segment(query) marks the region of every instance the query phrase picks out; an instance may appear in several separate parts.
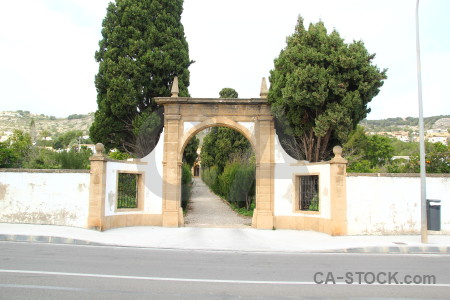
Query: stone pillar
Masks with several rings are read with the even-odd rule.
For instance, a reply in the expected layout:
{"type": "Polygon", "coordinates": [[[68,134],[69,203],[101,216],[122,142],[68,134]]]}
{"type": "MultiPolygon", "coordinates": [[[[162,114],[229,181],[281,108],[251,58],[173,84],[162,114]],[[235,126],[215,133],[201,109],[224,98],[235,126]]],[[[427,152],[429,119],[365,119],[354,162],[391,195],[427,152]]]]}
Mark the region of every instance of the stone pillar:
{"type": "Polygon", "coordinates": [[[253,215],[252,226],[259,229],[273,229],[274,223],[274,217],[273,213],[274,207],[274,203],[273,199],[274,195],[274,170],[273,166],[274,158],[274,133],[273,118],[270,116],[262,116],[257,119],[255,126],[256,142],[257,140],[256,149],[256,207],[253,215]]]}
{"type": "Polygon", "coordinates": [[[96,153],[89,158],[90,162],[90,178],[89,203],[88,226],[89,229],[104,230],[105,204],[106,178],[106,168],[107,158],[103,155],[104,148],[103,144],[99,143],[95,145],[96,153]]]}
{"type": "Polygon", "coordinates": [[[163,212],[162,221],[164,227],[177,227],[183,224],[183,218],[182,209],[180,205],[180,199],[181,195],[180,191],[181,187],[181,162],[178,162],[179,140],[180,121],[181,117],[178,110],[180,107],[176,106],[165,106],[164,147],[163,170],[163,212]]]}
{"type": "Polygon", "coordinates": [[[335,156],[330,162],[331,198],[331,235],[335,236],[340,235],[347,235],[347,210],[346,187],[346,166],[348,161],[342,157],[342,149],[340,146],[336,146],[332,149],[335,156]]]}

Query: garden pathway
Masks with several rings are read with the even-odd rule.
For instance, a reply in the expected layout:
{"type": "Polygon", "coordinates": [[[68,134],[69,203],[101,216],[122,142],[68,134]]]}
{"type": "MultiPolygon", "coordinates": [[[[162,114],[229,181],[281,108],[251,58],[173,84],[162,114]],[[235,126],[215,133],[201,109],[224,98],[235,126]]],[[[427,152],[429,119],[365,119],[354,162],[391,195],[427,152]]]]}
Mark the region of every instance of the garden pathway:
{"type": "Polygon", "coordinates": [[[251,224],[251,217],[245,217],[241,216],[232,210],[227,203],[226,203],[219,197],[210,191],[209,187],[197,176],[194,180],[191,196],[191,199],[188,204],[187,213],[185,217],[185,227],[209,227],[232,228],[250,228],[251,224]]]}

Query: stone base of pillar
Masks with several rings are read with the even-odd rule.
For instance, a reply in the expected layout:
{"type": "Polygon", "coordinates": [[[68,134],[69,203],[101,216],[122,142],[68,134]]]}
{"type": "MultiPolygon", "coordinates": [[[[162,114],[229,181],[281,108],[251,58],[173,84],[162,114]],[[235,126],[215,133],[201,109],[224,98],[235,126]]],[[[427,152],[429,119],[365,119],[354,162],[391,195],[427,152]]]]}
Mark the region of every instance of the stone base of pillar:
{"type": "Polygon", "coordinates": [[[274,217],[271,211],[265,212],[267,211],[259,211],[255,209],[254,212],[252,222],[252,227],[259,229],[267,229],[271,230],[274,229],[274,217]]]}
{"type": "Polygon", "coordinates": [[[162,223],[163,227],[180,227],[184,226],[184,222],[183,211],[181,207],[180,207],[178,211],[167,211],[163,212],[162,219],[162,223]]]}

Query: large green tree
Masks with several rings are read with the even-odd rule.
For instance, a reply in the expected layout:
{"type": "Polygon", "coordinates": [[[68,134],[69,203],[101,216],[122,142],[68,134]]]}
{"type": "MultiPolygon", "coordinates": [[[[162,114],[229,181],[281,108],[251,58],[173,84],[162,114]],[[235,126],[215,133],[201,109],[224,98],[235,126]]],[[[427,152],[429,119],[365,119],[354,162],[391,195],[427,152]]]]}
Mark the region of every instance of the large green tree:
{"type": "Polygon", "coordinates": [[[213,127],[203,140],[202,150],[200,156],[201,158],[202,168],[208,168],[214,166],[218,166],[218,172],[222,173],[226,164],[231,161],[238,160],[243,156],[249,157],[252,150],[250,142],[240,133],[232,129],[224,127],[213,127]]]}
{"type": "Polygon", "coordinates": [[[183,161],[184,161],[191,167],[193,166],[198,157],[197,150],[199,146],[200,142],[200,141],[195,135],[189,142],[186,146],[184,151],[183,154],[183,161]]]}
{"type": "Polygon", "coordinates": [[[314,162],[330,158],[332,146],[344,143],[349,134],[370,111],[367,105],[378,93],[386,76],[386,70],[380,71],[377,66],[373,64],[374,54],[370,54],[366,49],[362,41],[355,41],[349,44],[345,43],[336,30],[328,34],[323,22],[311,24],[307,31],[303,24],[303,19],[299,17],[294,34],[287,38],[287,45],[274,62],[274,68],[270,73],[270,79],[271,85],[268,98],[276,119],[277,133],[284,137],[283,142],[286,150],[297,159],[302,159],[314,162]]]}
{"type": "Polygon", "coordinates": [[[123,151],[131,152],[138,156],[145,155],[155,146],[162,128],[162,113],[157,107],[153,97],[170,96],[170,89],[175,75],[179,77],[179,96],[188,96],[189,76],[188,68],[192,62],[189,58],[188,44],[185,38],[184,29],[181,23],[181,16],[183,9],[183,0],[117,0],[108,5],[106,16],[103,21],[102,38],[99,43],[99,49],[95,54],[95,58],[99,65],[99,71],[95,78],[98,108],[93,125],[90,129],[90,135],[94,142],[102,142],[108,148],[117,148],[123,151]]]}
{"type": "Polygon", "coordinates": [[[231,88],[223,88],[219,93],[220,98],[238,98],[238,93],[235,89],[231,88]]]}

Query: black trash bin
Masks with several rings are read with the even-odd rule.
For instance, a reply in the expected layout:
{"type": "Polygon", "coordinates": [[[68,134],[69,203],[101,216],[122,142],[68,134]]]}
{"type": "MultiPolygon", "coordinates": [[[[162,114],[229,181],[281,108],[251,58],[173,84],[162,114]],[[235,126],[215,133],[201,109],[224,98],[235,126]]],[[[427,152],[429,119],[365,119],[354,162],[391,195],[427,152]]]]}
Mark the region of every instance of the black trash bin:
{"type": "Polygon", "coordinates": [[[437,200],[427,199],[427,203],[426,207],[427,213],[427,226],[428,230],[439,231],[441,230],[441,200],[437,200]]]}

